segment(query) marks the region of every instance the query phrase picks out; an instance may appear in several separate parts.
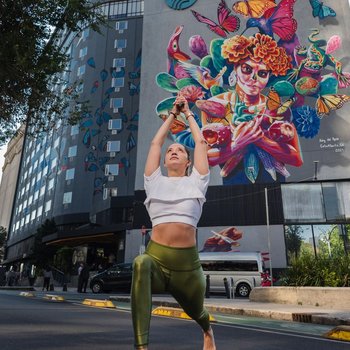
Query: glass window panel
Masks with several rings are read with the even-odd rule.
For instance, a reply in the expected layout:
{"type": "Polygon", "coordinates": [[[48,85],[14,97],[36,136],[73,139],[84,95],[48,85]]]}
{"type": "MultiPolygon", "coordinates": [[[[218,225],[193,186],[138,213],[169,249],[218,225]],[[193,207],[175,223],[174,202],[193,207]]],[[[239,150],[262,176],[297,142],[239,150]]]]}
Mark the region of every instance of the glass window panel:
{"type": "Polygon", "coordinates": [[[110,103],[110,107],[114,109],[122,108],[123,106],[123,98],[112,98],[110,103]]]}
{"type": "Polygon", "coordinates": [[[113,59],[113,67],[116,68],[121,68],[126,66],[126,59],[124,58],[117,58],[113,59]]]}
{"type": "Polygon", "coordinates": [[[114,78],[113,77],[111,86],[115,88],[120,88],[124,87],[124,78],[114,78]]]}
{"type": "Polygon", "coordinates": [[[323,196],[324,200],[325,210],[327,221],[331,222],[336,221],[344,220],[345,216],[342,198],[342,194],[338,187],[336,183],[322,183],[323,196]]]}
{"type": "Polygon", "coordinates": [[[120,141],[108,141],[107,144],[107,152],[119,152],[120,150],[120,141]]]}
{"type": "Polygon", "coordinates": [[[71,126],[71,136],[79,134],[79,127],[78,125],[75,125],[71,126]]]}
{"type": "Polygon", "coordinates": [[[66,180],[70,180],[74,179],[75,172],[75,168],[70,168],[72,169],[67,169],[66,174],[66,180]]]}
{"type": "Polygon", "coordinates": [[[117,39],[116,41],[115,39],[114,48],[119,49],[123,49],[127,47],[127,40],[125,39],[117,39]]]}
{"type": "Polygon", "coordinates": [[[48,190],[52,189],[54,186],[54,179],[50,179],[48,185],[48,190]]]}
{"type": "Polygon", "coordinates": [[[121,130],[122,128],[122,119],[112,119],[108,121],[110,122],[109,123],[108,126],[109,130],[121,130]]]}
{"type": "Polygon", "coordinates": [[[326,220],[324,210],[321,183],[312,184],[284,184],[281,186],[283,207],[285,222],[325,222],[326,220]]]}
{"type": "Polygon", "coordinates": [[[65,192],[63,198],[63,204],[68,204],[72,202],[72,192],[65,192]]]}
{"type": "Polygon", "coordinates": [[[68,157],[73,157],[77,155],[77,147],[76,145],[74,146],[69,147],[68,152],[68,157]]]}
{"type": "Polygon", "coordinates": [[[50,200],[46,202],[45,205],[45,212],[48,212],[51,208],[52,201],[50,200]]]}
{"type": "Polygon", "coordinates": [[[119,164],[108,164],[107,166],[106,164],[105,171],[105,175],[107,176],[111,175],[112,176],[117,176],[119,173],[119,164]]]}

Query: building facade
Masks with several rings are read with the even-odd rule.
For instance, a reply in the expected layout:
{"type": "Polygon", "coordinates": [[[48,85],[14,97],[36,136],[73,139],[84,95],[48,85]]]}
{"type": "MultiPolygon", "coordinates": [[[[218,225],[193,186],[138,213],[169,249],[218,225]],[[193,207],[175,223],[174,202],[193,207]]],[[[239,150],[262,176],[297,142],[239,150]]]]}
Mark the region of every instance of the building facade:
{"type": "Polygon", "coordinates": [[[23,159],[21,165],[6,253],[6,263],[22,262],[30,256],[36,229],[48,219],[54,219],[57,227],[57,233],[45,237],[45,243],[74,247],[73,263],[77,264],[82,259],[90,265],[124,260],[125,234],[127,228],[131,225],[132,217],[136,154],[136,148],[138,133],[141,55],[143,13],[143,1],[132,1],[110,1],[99,7],[109,21],[99,34],[87,28],[81,34],[64,33],[62,40],[70,57],[70,64],[63,78],[66,82],[61,90],[77,89],[81,100],[88,101],[88,111],[83,113],[79,124],[71,126],[60,123],[49,133],[36,138],[29,137],[25,138],[23,159]]]}
{"type": "MultiPolygon", "coordinates": [[[[347,227],[350,218],[349,119],[350,71],[348,55],[350,45],[348,15],[350,10],[347,0],[334,2],[328,7],[312,8],[308,1],[271,1],[268,9],[244,2],[222,1],[129,1],[107,2],[103,8],[110,21],[101,35],[88,30],[66,42],[72,59],[68,81],[80,89],[82,97],[90,101],[91,109],[76,126],[59,125],[49,136],[36,140],[26,139],[7,249],[7,262],[18,260],[26,254],[36,228],[47,218],[55,218],[58,229],[56,233],[43,238],[46,244],[69,245],[75,248],[75,254],[93,265],[100,258],[112,261],[131,261],[143,248],[145,237],[141,234],[151,230],[151,224],[144,207],[143,170],[151,140],[171,106],[175,94],[180,90],[187,95],[211,151],[220,155],[217,159],[211,158],[211,180],[197,233],[198,249],[204,251],[261,251],[274,269],[285,268],[293,251],[290,244],[291,232],[296,229],[304,248],[317,254],[322,243],[327,243],[331,234],[337,236],[347,254],[349,238],[347,227]],[[262,80],[258,93],[246,92],[247,96],[259,96],[256,104],[241,97],[238,91],[248,87],[241,82],[243,65],[246,75],[259,68],[254,79],[262,80]],[[248,131],[254,128],[261,129],[260,138],[252,141],[248,131]],[[244,128],[241,149],[235,148],[239,131],[244,128]],[[225,141],[214,139],[219,133],[225,141]]],[[[176,141],[193,148],[186,121],[179,120],[167,143],[176,141]]]]}
{"type": "Polygon", "coordinates": [[[7,147],[6,152],[4,155],[4,164],[2,170],[2,177],[0,187],[0,196],[1,200],[0,209],[0,225],[9,230],[10,224],[12,207],[13,205],[16,187],[16,183],[18,176],[22,151],[23,141],[23,132],[24,128],[22,128],[18,135],[11,139],[7,147]]]}

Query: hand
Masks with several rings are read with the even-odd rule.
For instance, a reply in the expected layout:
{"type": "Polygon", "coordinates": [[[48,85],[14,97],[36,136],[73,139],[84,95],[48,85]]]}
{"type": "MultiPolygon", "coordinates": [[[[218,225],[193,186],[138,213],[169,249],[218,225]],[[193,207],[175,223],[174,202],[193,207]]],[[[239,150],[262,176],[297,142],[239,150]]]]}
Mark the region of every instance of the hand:
{"type": "Polygon", "coordinates": [[[263,118],[259,116],[248,122],[242,122],[233,130],[232,143],[231,149],[232,148],[240,149],[250,144],[255,142],[263,137],[263,132],[260,126],[262,119],[263,118]]]}
{"type": "Polygon", "coordinates": [[[176,107],[179,113],[181,112],[185,114],[186,115],[190,113],[191,113],[190,110],[188,103],[185,97],[179,93],[177,96],[175,101],[174,104],[176,107]]]}

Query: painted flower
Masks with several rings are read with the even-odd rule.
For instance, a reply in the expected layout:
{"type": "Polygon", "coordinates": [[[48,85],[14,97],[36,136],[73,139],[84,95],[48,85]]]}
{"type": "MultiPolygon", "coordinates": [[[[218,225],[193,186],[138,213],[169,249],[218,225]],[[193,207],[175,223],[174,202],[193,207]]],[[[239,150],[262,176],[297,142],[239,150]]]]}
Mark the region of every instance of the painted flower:
{"type": "Polygon", "coordinates": [[[203,98],[205,95],[205,94],[200,87],[193,85],[189,85],[184,87],[180,90],[180,91],[185,98],[190,102],[195,102],[195,101],[203,99],[203,98]]]}
{"type": "Polygon", "coordinates": [[[192,53],[201,58],[202,58],[207,55],[208,55],[208,49],[206,44],[203,38],[199,35],[194,35],[190,37],[189,42],[189,47],[192,52],[192,53]]]}
{"type": "Polygon", "coordinates": [[[293,122],[296,128],[299,135],[306,138],[311,138],[315,137],[318,133],[320,126],[320,120],[317,115],[316,110],[307,105],[302,106],[294,109],[292,109],[293,115],[293,122]]]}
{"type": "Polygon", "coordinates": [[[232,63],[236,63],[248,57],[249,57],[249,48],[251,44],[251,40],[241,35],[237,35],[228,39],[226,39],[223,43],[221,50],[222,57],[227,59],[228,61],[232,63]]]}

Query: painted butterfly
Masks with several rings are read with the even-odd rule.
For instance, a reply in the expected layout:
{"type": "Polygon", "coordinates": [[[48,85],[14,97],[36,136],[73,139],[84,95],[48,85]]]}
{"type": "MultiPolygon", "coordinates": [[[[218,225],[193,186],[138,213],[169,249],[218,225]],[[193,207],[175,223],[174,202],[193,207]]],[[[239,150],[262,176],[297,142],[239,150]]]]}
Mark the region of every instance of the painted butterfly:
{"type": "Polygon", "coordinates": [[[218,24],[206,17],[191,9],[191,11],[196,19],[201,23],[206,24],[209,29],[218,35],[222,37],[226,38],[229,32],[234,32],[238,30],[240,26],[240,19],[236,16],[231,14],[231,10],[227,6],[225,0],[221,0],[217,10],[218,24]]]}
{"type": "Polygon", "coordinates": [[[277,6],[273,0],[249,0],[247,1],[238,1],[233,5],[232,9],[238,14],[251,17],[254,18],[258,18],[262,16],[268,10],[277,6]]]}
{"type": "Polygon", "coordinates": [[[317,100],[316,103],[316,109],[317,115],[321,118],[328,115],[331,111],[336,110],[342,107],[345,103],[350,101],[350,96],[341,94],[327,94],[325,95],[320,95],[317,100]]]}
{"type": "Polygon", "coordinates": [[[321,19],[323,19],[327,17],[334,17],[336,16],[336,12],[331,8],[325,5],[322,4],[324,3],[318,0],[309,0],[311,6],[313,11],[312,10],[313,17],[318,17],[321,19]]]}

